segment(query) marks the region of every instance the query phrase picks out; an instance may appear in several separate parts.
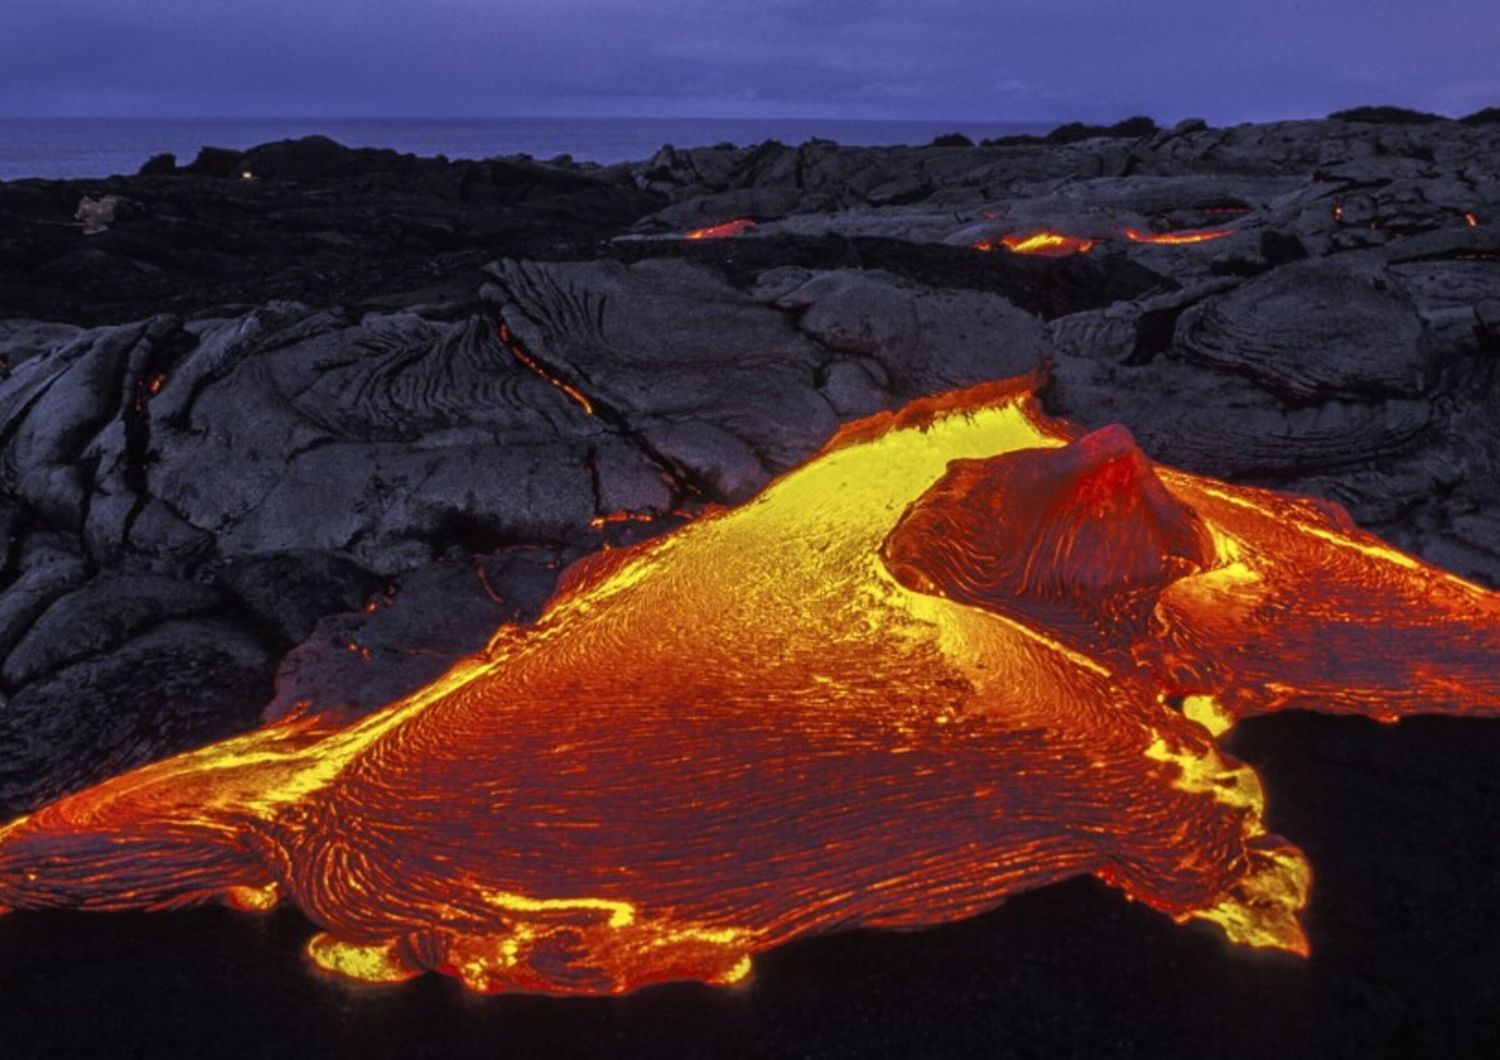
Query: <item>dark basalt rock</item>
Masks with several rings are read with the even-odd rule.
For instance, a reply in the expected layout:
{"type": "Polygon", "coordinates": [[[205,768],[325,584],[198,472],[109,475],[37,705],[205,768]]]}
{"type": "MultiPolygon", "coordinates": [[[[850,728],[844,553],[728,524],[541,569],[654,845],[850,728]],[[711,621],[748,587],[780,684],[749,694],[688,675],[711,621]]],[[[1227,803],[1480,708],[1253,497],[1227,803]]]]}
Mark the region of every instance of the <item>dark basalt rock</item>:
{"type": "Polygon", "coordinates": [[[0,676],[10,688],[20,686],[79,660],[104,653],[150,627],[171,619],[209,612],[219,603],[219,595],[206,586],[153,574],[110,573],[97,576],[86,585],[56,600],[36,618],[27,632],[9,652],[0,676]]]}
{"type": "Polygon", "coordinates": [[[1329,115],[1330,120],[1335,120],[1375,124],[1424,125],[1450,120],[1441,115],[1395,106],[1364,106],[1338,111],[1329,115]]]}
{"type": "Polygon", "coordinates": [[[519,161],[450,162],[370,149],[349,149],[320,136],[239,151],[205,147],[189,165],[169,168],[165,159],[152,159],[141,176],[81,181],[0,183],[0,319],[20,317],[87,324],[128,321],[171,310],[183,315],[237,312],[278,299],[294,298],[320,305],[351,303],[399,308],[423,302],[471,300],[481,266],[501,253],[553,254],[594,244],[664,204],[633,187],[623,175],[519,161]],[[82,239],[74,217],[82,196],[127,196],[142,206],[140,215],[82,239]]]}
{"type": "Polygon", "coordinates": [[[534,620],[553,591],[560,571],[581,553],[576,549],[516,547],[477,555],[455,548],[439,562],[408,572],[358,609],[328,607],[325,618],[282,660],[277,670],[275,695],[262,712],[268,722],[296,711],[360,716],[421,688],[450,668],[454,660],[481,650],[501,624],[534,620]]]}
{"type": "Polygon", "coordinates": [[[204,146],[192,162],[182,170],[190,175],[224,179],[240,177],[242,170],[240,166],[243,152],[210,146],[204,146]]]}
{"type": "Polygon", "coordinates": [[[982,142],[986,146],[1018,146],[1040,144],[1058,145],[1079,143],[1087,140],[1106,138],[1139,138],[1152,136],[1162,131],[1154,120],[1145,116],[1135,116],[1110,125],[1094,125],[1078,122],[1072,122],[1059,126],[1042,136],[1016,135],[988,139],[982,142]]]}
{"type": "Polygon", "coordinates": [[[324,181],[376,173],[389,173],[421,168],[422,164],[418,157],[389,150],[350,149],[327,137],[317,135],[262,145],[245,152],[240,158],[243,173],[250,173],[253,179],[297,182],[324,181]]]}
{"type": "Polygon", "coordinates": [[[1030,371],[1047,342],[1038,320],[993,294],[962,290],[935,291],[888,274],[869,270],[815,273],[790,270],[763,277],[765,295],[775,294],[774,306],[794,315],[797,328],[824,348],[841,356],[868,359],[875,367],[892,401],[901,404],[915,397],[1030,371]]]}
{"type": "Polygon", "coordinates": [[[253,621],[287,649],[308,640],[320,619],[329,614],[355,611],[380,598],[388,583],[353,563],[329,553],[306,549],[248,555],[227,563],[219,574],[218,583],[247,609],[253,621]]]}
{"type": "Polygon", "coordinates": [[[63,794],[161,757],[164,753],[198,746],[251,727],[270,693],[269,668],[272,658],[264,646],[230,621],[209,618],[186,620],[171,619],[149,627],[108,654],[82,659],[29,683],[10,696],[0,715],[0,815],[12,817],[63,794]]]}
{"type": "Polygon", "coordinates": [[[1107,126],[1068,123],[1053,130],[1044,138],[1050,144],[1068,144],[1101,137],[1114,138],[1134,138],[1151,136],[1161,130],[1153,119],[1143,116],[1135,116],[1107,126]]]}
{"type": "Polygon", "coordinates": [[[142,165],[138,171],[138,175],[143,177],[156,176],[167,176],[176,174],[178,170],[176,157],[171,153],[163,153],[154,156],[142,165]]]}
{"type": "Polygon", "coordinates": [[[1414,303],[1401,286],[1371,262],[1347,256],[1333,261],[1304,262],[1285,266],[1184,311],[1177,325],[1175,344],[1183,357],[1245,376],[1269,392],[1295,405],[1330,398],[1365,399],[1416,397],[1428,391],[1435,368],[1423,339],[1423,324],[1414,303]]]}
{"type": "Polygon", "coordinates": [[[1048,319],[1177,287],[1177,282],[1135,261],[1115,259],[1106,262],[1089,255],[1049,261],[1012,255],[977,253],[972,248],[888,238],[784,235],[762,238],[684,243],[650,240],[611,243],[604,251],[609,257],[628,263],[661,258],[681,258],[711,267],[735,287],[753,288],[764,272],[780,267],[796,267],[816,271],[853,270],[879,271],[917,284],[941,289],[978,291],[1000,296],[1015,307],[1048,319]]]}
{"type": "MultiPolygon", "coordinates": [[[[75,539],[66,534],[44,531],[27,536],[17,549],[12,542],[5,589],[0,598],[0,649],[8,658],[13,649],[26,637],[39,617],[58,599],[86,582],[90,575],[89,565],[75,539]]],[[[13,534],[15,525],[25,517],[12,508],[8,521],[13,534]]]]}

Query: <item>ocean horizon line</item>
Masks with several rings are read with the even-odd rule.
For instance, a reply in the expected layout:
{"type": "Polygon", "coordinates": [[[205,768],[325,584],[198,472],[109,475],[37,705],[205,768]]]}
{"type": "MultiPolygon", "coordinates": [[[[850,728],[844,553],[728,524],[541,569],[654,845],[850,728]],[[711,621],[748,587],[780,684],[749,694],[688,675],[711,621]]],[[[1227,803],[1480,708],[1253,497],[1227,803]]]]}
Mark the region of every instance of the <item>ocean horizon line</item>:
{"type": "Polygon", "coordinates": [[[524,154],[543,159],[563,156],[604,165],[648,159],[663,146],[694,147],[730,142],[742,145],[777,140],[829,139],[850,146],[920,145],[956,131],[977,140],[995,136],[1042,133],[1058,125],[1048,120],[807,118],[615,118],[595,117],[433,118],[241,117],[207,118],[191,117],[0,118],[0,180],[94,178],[135,172],[146,160],[163,153],[190,160],[205,145],[242,150],[265,143],[320,134],[355,148],[389,148],[403,153],[471,160],[524,154]]]}
{"type": "MultiPolygon", "coordinates": [[[[440,123],[449,124],[583,122],[615,123],[624,122],[697,123],[837,123],[847,125],[940,125],[950,123],[993,126],[1010,125],[1046,126],[1085,119],[1065,118],[1004,118],[982,117],[906,118],[868,118],[827,115],[789,117],[769,116],[680,116],[502,115],[483,117],[413,116],[352,116],[335,114],[311,116],[267,114],[263,115],[84,115],[50,116],[0,114],[0,122],[112,122],[251,123],[280,122],[306,124],[319,122],[413,124],[440,123]]],[[[1105,124],[1116,119],[1100,119],[1105,124]]]]}

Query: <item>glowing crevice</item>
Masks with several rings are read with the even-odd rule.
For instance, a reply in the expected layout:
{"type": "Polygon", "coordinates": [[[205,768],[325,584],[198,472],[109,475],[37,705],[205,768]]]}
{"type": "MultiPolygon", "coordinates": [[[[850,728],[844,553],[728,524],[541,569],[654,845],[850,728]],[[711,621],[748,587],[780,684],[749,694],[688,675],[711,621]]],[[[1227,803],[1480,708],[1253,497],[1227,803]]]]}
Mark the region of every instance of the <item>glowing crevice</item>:
{"type": "Polygon", "coordinates": [[[1072,236],[1052,231],[1043,230],[1024,234],[1009,234],[996,241],[985,240],[975,244],[975,250],[990,251],[1001,248],[1017,254],[1050,257],[1060,257],[1086,253],[1094,248],[1096,241],[1090,238],[1072,236]]]}
{"type": "MultiPolygon", "coordinates": [[[[1103,240],[1099,237],[1074,235],[1046,229],[1007,235],[997,240],[987,239],[974,243],[974,249],[985,251],[1004,249],[1017,254],[1047,257],[1063,257],[1090,252],[1103,240]]],[[[1237,230],[1233,228],[1148,232],[1128,226],[1120,235],[1125,240],[1132,243],[1169,246],[1195,245],[1236,235],[1237,230]]]]}
{"type": "Polygon", "coordinates": [[[1124,234],[1130,242],[1160,245],[1190,245],[1218,240],[1237,234],[1235,229],[1211,229],[1150,233],[1127,227],[1124,234]]]}
{"type": "Polygon", "coordinates": [[[594,415],[594,403],[579,389],[549,369],[528,351],[520,340],[503,320],[497,324],[497,336],[514,359],[538,377],[561,392],[588,415],[594,415]]]}
{"type": "Polygon", "coordinates": [[[690,231],[683,236],[684,240],[695,241],[714,240],[732,238],[736,237],[756,227],[756,222],[749,219],[737,219],[715,225],[690,231]]]}

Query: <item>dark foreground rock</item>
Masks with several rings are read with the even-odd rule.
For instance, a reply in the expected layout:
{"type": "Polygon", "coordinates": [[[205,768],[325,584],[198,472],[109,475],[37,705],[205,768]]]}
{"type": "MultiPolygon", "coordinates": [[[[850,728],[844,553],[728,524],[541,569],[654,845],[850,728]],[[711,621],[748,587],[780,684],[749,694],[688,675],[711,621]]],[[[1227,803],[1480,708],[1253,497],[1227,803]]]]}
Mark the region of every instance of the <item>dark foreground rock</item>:
{"type": "MultiPolygon", "coordinates": [[[[1500,583],[1500,123],[1392,120],[1363,110],[1341,120],[1235,127],[1073,129],[1052,139],[863,150],[828,144],[664,151],[645,163],[602,169],[516,160],[449,163],[309,141],[150,163],[137,178],[0,184],[0,819],[120,770],[300,710],[364,713],[435,677],[504,622],[535,617],[567,563],[598,548],[665,531],[712,505],[741,501],[815,451],[841,423],[938,391],[1042,369],[1047,407],[1091,427],[1123,421],[1153,458],[1196,471],[1333,498],[1390,541],[1492,587],[1500,583]],[[1089,254],[1047,260],[976,248],[1044,228],[1094,240],[1089,254]],[[685,230],[745,217],[759,223],[736,239],[683,241],[685,230]],[[1183,230],[1226,230],[1211,242],[1165,246],[1129,236],[1183,230]]],[[[1263,770],[1276,808],[1281,782],[1317,801],[1320,771],[1346,776],[1350,805],[1388,790],[1387,749],[1330,720],[1269,719],[1320,749],[1306,756],[1252,727],[1244,753],[1263,770]]],[[[1359,971],[1353,950],[1316,995],[1331,1013],[1361,1012],[1419,1053],[1440,1028],[1388,1013],[1389,995],[1427,998],[1359,971]]],[[[1435,813],[1494,815],[1482,769],[1445,771],[1438,760],[1468,739],[1457,735],[1416,765],[1435,813]]],[[[1370,870],[1446,901],[1475,862],[1398,853],[1370,870]]],[[[1400,915],[1368,896],[1369,911],[1327,930],[1335,947],[1400,915]]],[[[1280,826],[1324,867],[1342,853],[1316,849],[1314,818],[1280,826]]],[[[1123,1025],[1099,1018],[1098,1049],[1126,1053],[1123,1025]]],[[[1169,946],[1149,918],[1120,930],[1169,946]]],[[[984,968],[983,935],[953,943],[984,968]]],[[[1453,959],[1496,971],[1492,948],[1453,959]]],[[[1358,886],[1359,865],[1337,869],[1342,887],[1358,886]]],[[[1216,961],[1197,951],[1177,971],[1216,961]]]]}

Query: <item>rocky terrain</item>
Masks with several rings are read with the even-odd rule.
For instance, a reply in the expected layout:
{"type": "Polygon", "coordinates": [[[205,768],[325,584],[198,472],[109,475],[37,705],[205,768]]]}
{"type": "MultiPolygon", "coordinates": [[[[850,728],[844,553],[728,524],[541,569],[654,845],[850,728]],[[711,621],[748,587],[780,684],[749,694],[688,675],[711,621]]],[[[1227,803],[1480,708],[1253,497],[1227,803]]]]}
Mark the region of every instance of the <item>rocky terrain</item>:
{"type": "Polygon", "coordinates": [[[674,527],[712,505],[737,503],[815,451],[841,423],[928,393],[1040,369],[1048,408],[1090,426],[1123,421],[1155,459],[1195,471],[1332,498],[1389,541],[1484,584],[1500,584],[1500,122],[1330,120],[1212,128],[1198,122],[973,146],[850,148],[828,143],[662,150],[649,161],[606,168],[517,158],[448,163],[309,140],[150,162],[136,177],[0,183],[0,820],[126,768],[298,709],[367,711],[440,673],[503,622],[535,615],[564,566],[585,553],[674,527]],[[1002,240],[1045,229],[1089,241],[1088,252],[1054,257],[1011,253],[1002,240]],[[682,237],[738,218],[756,222],[730,238],[682,237]],[[1149,235],[1225,231],[1204,242],[1150,242],[1149,235]]]}

